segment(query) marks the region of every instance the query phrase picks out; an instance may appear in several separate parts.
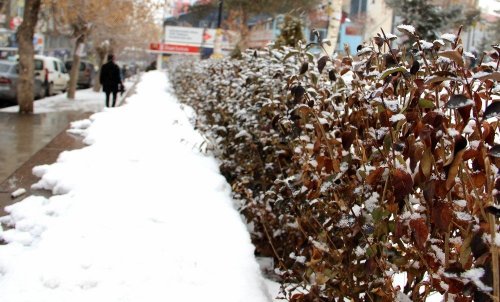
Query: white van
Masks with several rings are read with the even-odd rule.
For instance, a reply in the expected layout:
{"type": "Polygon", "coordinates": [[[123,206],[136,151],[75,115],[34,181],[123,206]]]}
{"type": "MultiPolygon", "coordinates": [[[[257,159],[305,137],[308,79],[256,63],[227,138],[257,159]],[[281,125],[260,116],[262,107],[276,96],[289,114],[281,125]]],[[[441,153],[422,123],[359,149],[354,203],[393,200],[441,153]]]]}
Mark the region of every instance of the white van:
{"type": "Polygon", "coordinates": [[[46,95],[52,95],[58,92],[64,92],[67,90],[69,81],[69,75],[62,61],[58,58],[40,55],[35,55],[35,77],[41,80],[46,90],[46,95]]]}

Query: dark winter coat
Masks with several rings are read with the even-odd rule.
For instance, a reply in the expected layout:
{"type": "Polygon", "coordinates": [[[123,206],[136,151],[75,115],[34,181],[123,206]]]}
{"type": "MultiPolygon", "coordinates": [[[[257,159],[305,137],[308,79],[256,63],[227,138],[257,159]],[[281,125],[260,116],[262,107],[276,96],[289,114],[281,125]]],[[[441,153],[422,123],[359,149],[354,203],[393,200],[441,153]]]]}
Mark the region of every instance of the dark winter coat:
{"type": "Polygon", "coordinates": [[[103,65],[101,69],[100,82],[103,87],[103,92],[118,92],[122,84],[120,72],[120,68],[113,61],[109,61],[103,65]]]}

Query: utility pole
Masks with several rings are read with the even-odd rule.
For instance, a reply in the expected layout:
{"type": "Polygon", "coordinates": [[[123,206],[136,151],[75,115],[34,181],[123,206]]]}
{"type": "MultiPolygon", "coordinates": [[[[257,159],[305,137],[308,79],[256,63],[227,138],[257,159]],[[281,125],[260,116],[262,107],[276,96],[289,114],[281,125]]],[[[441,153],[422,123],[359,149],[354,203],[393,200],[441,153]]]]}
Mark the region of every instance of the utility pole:
{"type": "Polygon", "coordinates": [[[218,17],[217,26],[214,44],[214,49],[213,53],[211,57],[215,59],[219,59],[223,57],[222,52],[222,31],[221,26],[222,20],[223,4],[223,0],[219,0],[218,17]]]}

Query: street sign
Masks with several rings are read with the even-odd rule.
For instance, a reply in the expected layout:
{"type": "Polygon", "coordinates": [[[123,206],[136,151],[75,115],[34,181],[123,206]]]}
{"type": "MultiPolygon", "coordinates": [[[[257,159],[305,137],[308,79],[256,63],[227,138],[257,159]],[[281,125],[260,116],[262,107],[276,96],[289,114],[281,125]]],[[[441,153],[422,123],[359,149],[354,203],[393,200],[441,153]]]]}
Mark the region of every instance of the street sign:
{"type": "Polygon", "coordinates": [[[150,50],[154,52],[159,52],[175,54],[179,54],[198,55],[200,54],[200,47],[188,45],[178,45],[162,43],[151,43],[150,46],[150,50]]]}
{"type": "Polygon", "coordinates": [[[42,34],[36,33],[34,34],[33,43],[35,52],[42,53],[43,53],[44,49],[44,37],[42,34]]]}
{"type": "Polygon", "coordinates": [[[190,45],[200,45],[203,41],[203,35],[204,29],[202,28],[180,27],[174,26],[165,26],[165,43],[173,44],[190,45]]]}

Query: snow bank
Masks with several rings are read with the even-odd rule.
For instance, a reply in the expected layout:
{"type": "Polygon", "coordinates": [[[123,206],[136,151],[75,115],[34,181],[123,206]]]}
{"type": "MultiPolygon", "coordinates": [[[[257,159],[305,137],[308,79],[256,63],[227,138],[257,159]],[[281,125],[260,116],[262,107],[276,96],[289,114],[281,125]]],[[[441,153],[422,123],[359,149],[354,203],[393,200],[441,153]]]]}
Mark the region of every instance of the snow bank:
{"type": "Polygon", "coordinates": [[[35,168],[34,173],[41,177],[36,187],[48,189],[59,195],[49,198],[32,196],[6,209],[10,215],[2,218],[3,223],[11,224],[12,229],[0,231],[0,237],[10,243],[0,246],[0,296],[2,302],[31,301],[238,301],[258,302],[270,300],[253,253],[254,249],[246,229],[232,203],[230,196],[230,188],[218,171],[218,165],[214,159],[199,152],[203,139],[192,127],[178,102],[168,91],[167,79],[162,72],[150,72],[144,75],[135,95],[130,97],[127,106],[107,109],[91,116],[91,125],[73,124],[84,129],[85,141],[91,145],[83,149],[62,153],[56,163],[35,168]]]}

